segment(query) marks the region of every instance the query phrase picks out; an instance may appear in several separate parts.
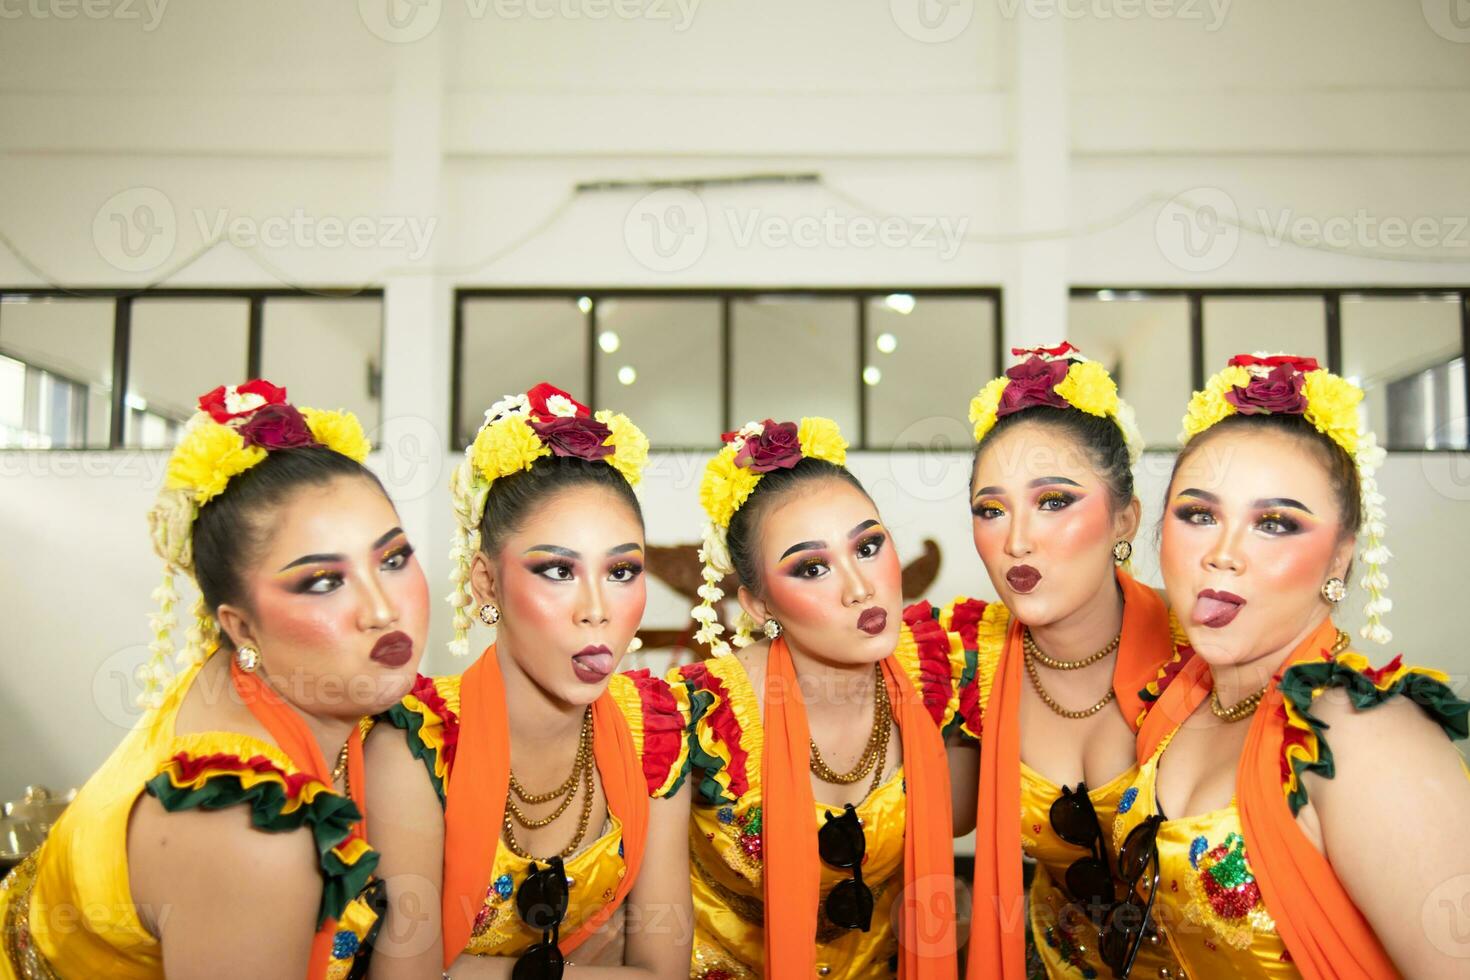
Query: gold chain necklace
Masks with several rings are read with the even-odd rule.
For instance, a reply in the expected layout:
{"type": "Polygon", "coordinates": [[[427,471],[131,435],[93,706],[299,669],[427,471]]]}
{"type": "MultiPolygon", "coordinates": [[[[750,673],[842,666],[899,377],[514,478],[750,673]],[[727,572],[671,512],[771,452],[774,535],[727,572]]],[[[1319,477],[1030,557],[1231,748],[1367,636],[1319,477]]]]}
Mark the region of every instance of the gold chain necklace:
{"type": "Polygon", "coordinates": [[[593,730],[590,707],[584,715],[577,755],[571,775],[556,790],[541,794],[529,794],[512,772],[502,824],[502,838],[511,852],[524,859],[531,860],[536,859],[521,848],[516,838],[514,828],[516,823],[527,829],[535,829],[548,826],[566,812],[575,797],[578,784],[583,788],[583,803],[575,836],[558,854],[564,858],[571,856],[584,840],[588,829],[594,798],[593,730]],[[516,802],[516,797],[529,804],[544,803],[561,797],[561,802],[549,816],[533,819],[527,817],[516,802]]]}
{"type": "MultiPolygon", "coordinates": [[[[1217,689],[1211,689],[1210,705],[1213,714],[1222,721],[1232,723],[1253,715],[1274,681],[1274,678],[1261,688],[1232,705],[1228,707],[1221,706],[1217,689]]],[[[1330,653],[1334,657],[1346,649],[1350,642],[1349,635],[1339,629],[1330,653]]]]}
{"type": "Polygon", "coordinates": [[[344,790],[347,774],[350,742],[350,738],[343,744],[331,773],[331,779],[333,784],[339,781],[344,781],[344,790]]]}
{"type": "Polygon", "coordinates": [[[1062,717],[1075,720],[1089,718],[1104,709],[1116,696],[1115,690],[1110,686],[1105,696],[1099,701],[1086,709],[1076,710],[1064,708],[1053,699],[1043,686],[1033,658],[1027,649],[1024,657],[1026,669],[1035,690],[1040,698],[1053,712],[1062,717]]]}
{"type": "Polygon", "coordinates": [[[872,773],[870,792],[877,789],[881,781],[890,737],[891,721],[891,709],[885,682],[881,673],[881,666],[875,666],[874,720],[867,744],[855,767],[847,773],[839,773],[832,769],[823,758],[814,739],[809,740],[810,746],[809,769],[821,780],[832,784],[849,785],[872,773]]]}
{"type": "Polygon", "coordinates": [[[1028,627],[1023,632],[1023,643],[1026,653],[1044,667],[1055,670],[1078,670],[1099,662],[1117,649],[1121,638],[1121,631],[1102,649],[1080,660],[1070,661],[1054,659],[1043,652],[1036,644],[1028,627]]]}

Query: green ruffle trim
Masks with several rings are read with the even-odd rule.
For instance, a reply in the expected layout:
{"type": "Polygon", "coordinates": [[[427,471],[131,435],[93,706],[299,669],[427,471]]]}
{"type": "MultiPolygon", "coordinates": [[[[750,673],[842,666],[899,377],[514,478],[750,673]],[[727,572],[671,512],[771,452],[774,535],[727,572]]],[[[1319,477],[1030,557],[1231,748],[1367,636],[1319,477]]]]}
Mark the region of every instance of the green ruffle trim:
{"type": "Polygon", "coordinates": [[[695,789],[702,801],[712,805],[732,805],[737,801],[728,797],[715,775],[722,769],[725,763],[723,759],[705,752],[699,742],[698,733],[698,723],[715,703],[715,696],[710,692],[695,686],[693,682],[686,679],[681,681],[688,692],[690,716],[686,737],[688,742],[688,768],[700,771],[700,782],[695,789]]]}
{"type": "Polygon", "coordinates": [[[176,786],[165,771],[149,780],[144,786],[170,813],[195,809],[218,810],[241,804],[249,805],[253,828],[267,832],[291,832],[308,825],[312,834],[324,880],[317,929],[329,919],[339,918],[348,905],[366,886],[379,862],[379,854],[369,848],[350,866],[332,850],[346,841],[361,815],[353,800],[331,791],[319,792],[312,801],[287,812],[288,797],[284,785],[271,779],[245,789],[238,775],[226,773],[212,775],[202,787],[176,786]]]}
{"type": "Polygon", "coordinates": [[[404,731],[410,753],[424,764],[430,780],[442,806],[446,805],[446,797],[444,781],[436,772],[438,754],[435,749],[424,742],[420,734],[426,719],[421,713],[409,709],[400,702],[390,708],[380,716],[396,727],[404,731]]]}
{"type": "Polygon", "coordinates": [[[1327,780],[1335,776],[1334,758],[1324,734],[1330,726],[1312,714],[1310,709],[1316,696],[1330,688],[1345,688],[1353,706],[1360,711],[1370,709],[1398,696],[1410,697],[1453,740],[1465,739],[1470,733],[1470,702],[1457,697],[1447,684],[1412,668],[1387,687],[1380,687],[1368,676],[1333,659],[1296,664],[1285,671],[1279,685],[1285,699],[1309,726],[1317,745],[1317,760],[1288,758],[1296,779],[1296,787],[1287,797],[1294,816],[1308,801],[1303,773],[1312,772],[1327,780]]]}

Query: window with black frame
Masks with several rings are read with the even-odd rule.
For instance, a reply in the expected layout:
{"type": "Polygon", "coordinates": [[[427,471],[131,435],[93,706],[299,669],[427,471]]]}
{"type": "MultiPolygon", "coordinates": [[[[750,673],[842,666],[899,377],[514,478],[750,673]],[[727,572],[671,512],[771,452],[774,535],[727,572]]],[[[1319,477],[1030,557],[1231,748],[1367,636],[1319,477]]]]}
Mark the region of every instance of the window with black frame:
{"type": "Polygon", "coordinates": [[[291,290],[180,289],[121,296],[104,290],[0,290],[0,449],[165,449],[177,443],[203,389],[262,376],[284,386],[305,403],[354,411],[370,432],[380,424],[383,316],[380,290],[344,296],[291,290]]]}
{"type": "Polygon", "coordinates": [[[658,449],[708,449],[721,434],[755,417],[827,416],[839,423],[854,449],[883,450],[954,448],[967,444],[967,406],[976,389],[996,371],[1001,334],[999,291],[992,289],[894,289],[875,290],[460,290],[456,298],[454,352],[454,448],[463,447],[479,425],[484,409],[501,397],[547,379],[592,404],[629,414],[658,449]]]}

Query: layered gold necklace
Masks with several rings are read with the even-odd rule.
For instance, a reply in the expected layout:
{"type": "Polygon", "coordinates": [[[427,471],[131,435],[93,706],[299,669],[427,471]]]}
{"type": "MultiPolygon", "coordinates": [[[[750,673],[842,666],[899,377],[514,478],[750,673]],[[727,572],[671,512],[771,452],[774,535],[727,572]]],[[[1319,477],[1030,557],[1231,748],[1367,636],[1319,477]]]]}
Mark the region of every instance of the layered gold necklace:
{"type": "Polygon", "coordinates": [[[583,790],[583,802],[576,834],[570,843],[558,853],[563,858],[571,856],[584,840],[588,829],[594,796],[593,772],[594,768],[592,713],[589,707],[584,714],[577,752],[571,773],[559,786],[548,792],[537,794],[528,792],[512,770],[510,777],[502,828],[502,838],[511,852],[524,859],[530,860],[534,857],[521,848],[515,836],[515,823],[526,829],[539,829],[550,825],[569,809],[580,785],[583,790]],[[534,806],[559,801],[550,814],[537,818],[527,817],[520,804],[534,806]]]}
{"type": "Polygon", "coordinates": [[[1088,718],[1103,710],[1117,696],[1111,684],[1105,696],[1098,702],[1085,709],[1074,710],[1063,707],[1045,690],[1036,666],[1038,662],[1049,669],[1064,670],[1077,670],[1099,662],[1115,651],[1120,643],[1121,631],[1102,649],[1080,660],[1074,661],[1063,661],[1052,658],[1042,652],[1036,644],[1028,627],[1023,629],[1022,635],[1025,666],[1036,693],[1046,706],[1059,716],[1075,720],[1088,718]]]}
{"type": "MultiPolygon", "coordinates": [[[[1255,713],[1264,697],[1269,690],[1273,681],[1269,680],[1263,687],[1228,707],[1222,706],[1216,688],[1211,690],[1210,705],[1213,714],[1222,721],[1232,723],[1251,716],[1255,713]]],[[[1339,630],[1329,654],[1335,657],[1346,649],[1350,642],[1348,634],[1339,630]]]]}
{"type": "Polygon", "coordinates": [[[841,785],[850,785],[872,773],[870,793],[880,785],[890,739],[891,721],[891,710],[886,683],[883,679],[880,666],[875,665],[875,685],[873,723],[867,743],[855,767],[843,774],[832,769],[823,758],[814,739],[810,740],[810,771],[824,782],[841,785]]]}

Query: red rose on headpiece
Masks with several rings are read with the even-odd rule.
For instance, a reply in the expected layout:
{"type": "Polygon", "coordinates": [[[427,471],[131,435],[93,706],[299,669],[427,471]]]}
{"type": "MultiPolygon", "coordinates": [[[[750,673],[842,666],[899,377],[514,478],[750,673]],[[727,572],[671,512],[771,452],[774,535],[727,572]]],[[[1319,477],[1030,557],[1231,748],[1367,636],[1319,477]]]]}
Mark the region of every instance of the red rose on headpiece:
{"type": "Polygon", "coordinates": [[[573,457],[594,461],[603,459],[614,454],[614,447],[603,444],[611,437],[611,429],[605,424],[592,418],[580,417],[555,417],[543,421],[533,419],[530,424],[540,438],[556,456],[573,457]]]}
{"type": "Polygon", "coordinates": [[[737,465],[757,473],[766,473],[774,470],[794,467],[802,458],[798,427],[796,423],[788,422],[777,423],[768,419],[763,424],[763,431],[760,435],[747,438],[734,460],[737,465]]]}
{"type": "Polygon", "coordinates": [[[231,394],[227,386],[220,386],[200,396],[198,403],[199,410],[209,413],[216,423],[224,424],[233,419],[248,415],[267,405],[286,404],[286,389],[256,378],[234,388],[234,404],[231,403],[231,394]],[[240,402],[246,403],[249,407],[241,407],[240,402]]]}
{"type": "Polygon", "coordinates": [[[566,392],[546,382],[540,382],[526,393],[531,413],[534,417],[546,419],[556,417],[569,417],[559,416],[548,407],[548,402],[555,397],[563,398],[575,408],[575,417],[589,418],[592,414],[588,406],[579,403],[566,392]]]}
{"type": "Polygon", "coordinates": [[[1307,400],[1303,392],[1305,376],[1290,365],[1282,363],[1273,368],[1266,377],[1253,377],[1246,387],[1234,386],[1222,396],[1242,414],[1303,414],[1307,407],[1307,400]]]}
{"type": "Polygon", "coordinates": [[[315,441],[302,415],[295,407],[285,404],[269,404],[254,411],[238,430],[247,447],[253,445],[269,451],[315,445],[315,441]]]}
{"type": "Polygon", "coordinates": [[[1055,386],[1066,378],[1071,363],[1066,360],[1047,361],[1034,355],[1024,362],[1009,369],[1005,373],[1009,382],[1003,390],[996,416],[1000,418],[1025,408],[1042,405],[1064,408],[1068,407],[1068,402],[1054,391],[1055,386]]]}
{"type": "Polygon", "coordinates": [[[1044,355],[1059,358],[1069,354],[1078,352],[1077,348],[1068,342],[1064,341],[1060,345],[1050,348],[1044,347],[1022,348],[1012,348],[1011,352],[1013,356],[1019,357],[1023,355],[1044,355]]]}
{"type": "Polygon", "coordinates": [[[1248,354],[1240,354],[1232,358],[1229,362],[1229,366],[1239,366],[1248,367],[1260,365],[1273,368],[1278,366],[1285,365],[1304,373],[1321,369],[1317,359],[1310,357],[1283,355],[1275,355],[1267,357],[1259,357],[1248,354]]]}

